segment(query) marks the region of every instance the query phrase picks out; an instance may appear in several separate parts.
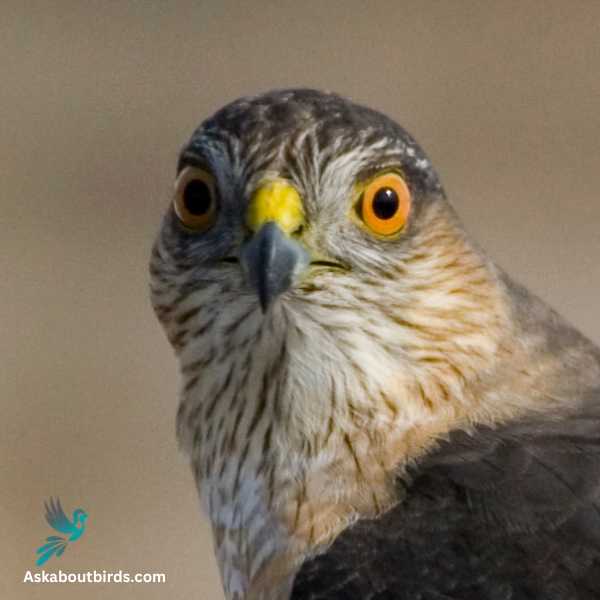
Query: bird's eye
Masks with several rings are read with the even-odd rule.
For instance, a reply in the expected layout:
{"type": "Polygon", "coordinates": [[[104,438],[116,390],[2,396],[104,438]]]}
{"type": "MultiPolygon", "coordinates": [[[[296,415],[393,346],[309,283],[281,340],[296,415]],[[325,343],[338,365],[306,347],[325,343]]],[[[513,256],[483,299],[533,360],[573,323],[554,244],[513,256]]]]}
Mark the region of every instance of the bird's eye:
{"type": "Polygon", "coordinates": [[[173,203],[175,212],[179,219],[185,227],[198,231],[204,231],[208,229],[215,223],[217,214],[217,201],[214,177],[205,170],[197,167],[187,166],[179,175],[175,183],[175,195],[173,203]]]}
{"type": "Polygon", "coordinates": [[[411,196],[407,185],[400,175],[393,173],[386,173],[377,177],[367,184],[360,197],[357,207],[357,211],[360,218],[369,229],[376,234],[383,236],[391,236],[401,231],[405,225],[410,211],[411,203],[411,196]]]}

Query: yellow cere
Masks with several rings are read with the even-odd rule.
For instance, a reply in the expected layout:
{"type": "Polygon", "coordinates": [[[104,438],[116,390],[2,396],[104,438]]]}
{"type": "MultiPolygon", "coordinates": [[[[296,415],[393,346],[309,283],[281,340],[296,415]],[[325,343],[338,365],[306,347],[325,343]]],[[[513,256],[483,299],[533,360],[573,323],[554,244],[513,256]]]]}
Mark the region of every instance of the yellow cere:
{"type": "Polygon", "coordinates": [[[287,182],[282,180],[273,180],[264,183],[257,189],[252,198],[249,205],[246,218],[247,225],[255,233],[267,222],[275,222],[283,231],[289,235],[296,231],[304,222],[304,212],[301,198],[297,190],[287,182]]]}

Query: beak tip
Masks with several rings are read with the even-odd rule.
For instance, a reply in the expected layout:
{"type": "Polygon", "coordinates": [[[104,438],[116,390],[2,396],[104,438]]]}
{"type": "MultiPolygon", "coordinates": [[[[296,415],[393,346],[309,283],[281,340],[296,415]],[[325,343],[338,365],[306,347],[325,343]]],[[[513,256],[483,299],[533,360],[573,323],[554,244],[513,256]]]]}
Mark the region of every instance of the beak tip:
{"type": "Polygon", "coordinates": [[[269,222],[261,228],[242,250],[242,262],[249,282],[257,292],[259,302],[263,315],[267,312],[269,308],[279,295],[287,290],[292,285],[294,274],[308,260],[305,250],[296,242],[284,235],[275,222],[269,222]]]}

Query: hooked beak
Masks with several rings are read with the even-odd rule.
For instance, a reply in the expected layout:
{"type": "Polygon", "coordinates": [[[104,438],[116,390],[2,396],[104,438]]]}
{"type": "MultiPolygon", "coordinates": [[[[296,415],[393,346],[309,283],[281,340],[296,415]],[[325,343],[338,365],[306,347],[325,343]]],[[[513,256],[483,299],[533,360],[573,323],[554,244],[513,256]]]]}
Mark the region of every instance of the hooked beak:
{"type": "Polygon", "coordinates": [[[288,237],[274,221],[265,224],[242,249],[242,264],[249,282],[257,292],[263,313],[267,311],[273,300],[290,287],[295,277],[308,263],[308,255],[299,243],[288,237]]]}
{"type": "Polygon", "coordinates": [[[298,192],[287,182],[276,180],[262,185],[253,196],[249,205],[246,220],[247,227],[255,234],[241,248],[241,262],[249,284],[256,290],[263,313],[267,310],[274,300],[291,286],[297,275],[306,268],[310,261],[309,254],[299,242],[291,236],[300,230],[304,223],[304,217],[302,203],[298,192]]]}

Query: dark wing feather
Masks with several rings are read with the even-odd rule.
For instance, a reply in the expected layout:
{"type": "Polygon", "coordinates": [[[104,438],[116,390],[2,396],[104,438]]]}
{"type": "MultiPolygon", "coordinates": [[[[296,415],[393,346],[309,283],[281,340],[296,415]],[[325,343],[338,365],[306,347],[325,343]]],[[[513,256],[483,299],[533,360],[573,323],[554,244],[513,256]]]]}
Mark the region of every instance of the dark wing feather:
{"type": "Polygon", "coordinates": [[[49,503],[44,503],[46,510],[46,519],[50,526],[61,533],[72,534],[75,530],[74,526],[65,515],[59,499],[54,500],[53,498],[50,498],[49,503]]]}
{"type": "Polygon", "coordinates": [[[600,389],[581,402],[576,413],[557,419],[540,417],[496,428],[480,428],[470,433],[455,432],[411,472],[409,485],[399,481],[399,492],[405,499],[378,520],[362,520],[341,534],[325,553],[306,562],[296,577],[292,598],[296,600],[594,600],[600,599],[600,389]]]}

